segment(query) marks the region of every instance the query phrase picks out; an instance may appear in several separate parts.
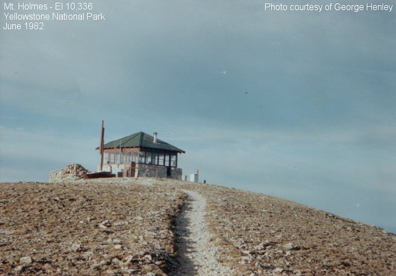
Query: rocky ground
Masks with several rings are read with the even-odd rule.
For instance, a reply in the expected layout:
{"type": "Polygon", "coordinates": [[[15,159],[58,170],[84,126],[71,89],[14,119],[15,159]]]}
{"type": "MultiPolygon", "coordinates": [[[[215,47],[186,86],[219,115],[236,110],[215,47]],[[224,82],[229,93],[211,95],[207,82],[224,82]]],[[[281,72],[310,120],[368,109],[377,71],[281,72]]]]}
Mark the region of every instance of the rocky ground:
{"type": "Polygon", "coordinates": [[[207,219],[209,223],[211,232],[215,234],[212,241],[219,249],[219,260],[233,268],[236,275],[375,275],[396,275],[396,235],[388,233],[382,229],[364,224],[305,206],[277,198],[223,187],[202,184],[198,185],[183,185],[184,189],[188,189],[198,192],[207,199],[207,219]]]}
{"type": "MultiPolygon", "coordinates": [[[[210,271],[210,263],[215,259],[214,267],[227,267],[226,273],[240,275],[396,275],[396,236],[376,227],[363,224],[278,198],[213,185],[195,184],[172,180],[132,179],[81,180],[58,184],[36,183],[0,183],[0,275],[177,275],[188,266],[192,267],[190,275],[208,275],[200,270],[200,266],[205,266],[206,271],[210,271]],[[180,257],[189,255],[205,260],[204,256],[195,255],[200,253],[198,242],[190,242],[188,251],[193,253],[182,252],[183,235],[178,224],[183,224],[184,232],[197,233],[211,231],[202,236],[210,237],[208,242],[215,249],[202,254],[213,254],[206,266],[180,257]],[[192,223],[193,217],[202,217],[203,213],[207,224],[203,229],[201,223],[192,223]],[[189,196],[184,190],[194,191],[189,196]],[[183,222],[183,217],[191,219],[183,222]]],[[[225,275],[223,271],[216,275],[225,275]]]]}
{"type": "Polygon", "coordinates": [[[120,185],[112,181],[105,183],[98,181],[80,181],[73,184],[18,183],[10,184],[0,184],[0,275],[11,274],[81,275],[102,274],[115,275],[120,274],[141,274],[164,275],[175,268],[175,253],[173,224],[185,196],[174,188],[132,185],[120,185]]]}
{"type": "Polygon", "coordinates": [[[197,192],[186,190],[181,190],[188,194],[188,198],[181,211],[181,212],[176,221],[175,233],[178,238],[176,245],[178,249],[178,260],[181,267],[176,272],[171,274],[172,276],[185,275],[232,275],[232,268],[218,261],[218,256],[219,248],[212,242],[211,242],[213,235],[208,229],[208,224],[205,217],[207,213],[206,210],[206,199],[197,192]]]}

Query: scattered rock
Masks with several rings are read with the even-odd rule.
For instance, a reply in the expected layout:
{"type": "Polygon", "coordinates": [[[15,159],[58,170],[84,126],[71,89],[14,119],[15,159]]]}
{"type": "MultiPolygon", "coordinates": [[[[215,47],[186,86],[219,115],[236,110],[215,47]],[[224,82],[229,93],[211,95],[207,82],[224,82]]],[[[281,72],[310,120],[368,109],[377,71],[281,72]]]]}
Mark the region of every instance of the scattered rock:
{"type": "Polygon", "coordinates": [[[207,211],[206,218],[210,224],[210,229],[215,235],[211,241],[218,246],[217,258],[223,262],[229,264],[236,269],[234,275],[249,275],[253,273],[257,275],[344,275],[348,274],[359,275],[392,275],[396,268],[396,244],[392,234],[384,232],[379,228],[374,228],[367,225],[333,215],[285,200],[263,195],[219,186],[202,184],[198,185],[184,183],[176,186],[200,193],[207,201],[207,211]]]}
{"type": "Polygon", "coordinates": [[[121,265],[123,263],[117,258],[113,258],[111,261],[112,263],[117,265],[121,265]]]}
{"type": "Polygon", "coordinates": [[[130,256],[125,257],[125,263],[128,263],[132,261],[133,260],[133,256],[132,255],[128,255],[130,256]]]}
{"type": "Polygon", "coordinates": [[[182,184],[170,180],[157,181],[165,185],[145,186],[132,185],[124,180],[100,180],[74,181],[69,184],[35,183],[1,183],[0,188],[0,274],[9,275],[89,275],[93,274],[108,275],[166,275],[178,267],[174,232],[175,218],[184,199],[180,189],[194,190],[206,199],[206,219],[210,231],[215,236],[209,240],[216,248],[216,260],[234,269],[234,275],[346,275],[392,275],[396,268],[396,236],[376,227],[372,227],[278,198],[211,185],[182,184]]]}
{"type": "Polygon", "coordinates": [[[283,247],[288,250],[293,250],[294,248],[293,244],[291,243],[286,243],[288,244],[284,244],[283,247]]]}
{"type": "Polygon", "coordinates": [[[71,164],[73,165],[68,165],[66,168],[61,171],[54,171],[50,173],[50,177],[49,182],[52,183],[58,183],[72,181],[78,180],[82,178],[82,175],[89,173],[89,171],[79,164],[71,164]]]}
{"type": "Polygon", "coordinates": [[[21,257],[19,262],[22,263],[27,264],[31,264],[32,262],[32,258],[30,257],[21,257]]]}
{"type": "Polygon", "coordinates": [[[276,268],[272,271],[275,273],[282,273],[283,271],[283,269],[281,268],[276,268]]]}
{"type": "Polygon", "coordinates": [[[23,270],[24,266],[17,266],[17,268],[16,266],[14,270],[17,272],[21,272],[23,270]]]}
{"type": "Polygon", "coordinates": [[[76,243],[72,244],[72,245],[70,249],[70,251],[76,251],[80,250],[81,246],[79,243],[76,243]]]}
{"type": "Polygon", "coordinates": [[[105,220],[101,222],[101,225],[105,226],[107,229],[107,227],[111,227],[111,223],[110,220],[105,220]]]}
{"type": "Polygon", "coordinates": [[[116,244],[121,244],[121,240],[119,239],[113,239],[112,242],[116,244]]]}
{"type": "Polygon", "coordinates": [[[107,227],[105,225],[101,224],[99,224],[99,228],[103,229],[107,229],[107,227]]]}

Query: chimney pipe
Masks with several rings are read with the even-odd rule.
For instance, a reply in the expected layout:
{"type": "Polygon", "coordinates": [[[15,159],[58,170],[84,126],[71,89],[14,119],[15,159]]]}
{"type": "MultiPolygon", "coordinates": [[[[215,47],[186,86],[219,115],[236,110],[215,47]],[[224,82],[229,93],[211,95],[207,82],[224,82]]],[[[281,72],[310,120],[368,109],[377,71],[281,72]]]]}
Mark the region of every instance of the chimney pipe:
{"type": "Polygon", "coordinates": [[[155,143],[157,143],[157,132],[154,132],[153,135],[154,140],[152,141],[155,143]]]}

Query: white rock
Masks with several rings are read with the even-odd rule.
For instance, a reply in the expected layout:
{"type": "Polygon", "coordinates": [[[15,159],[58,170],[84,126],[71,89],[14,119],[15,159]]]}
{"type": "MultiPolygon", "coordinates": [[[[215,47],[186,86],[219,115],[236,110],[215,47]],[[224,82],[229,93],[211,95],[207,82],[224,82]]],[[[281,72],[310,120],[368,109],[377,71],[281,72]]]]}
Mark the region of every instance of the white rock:
{"type": "Polygon", "coordinates": [[[28,264],[32,263],[32,261],[31,257],[23,257],[21,258],[20,259],[20,263],[28,264]]]}
{"type": "Polygon", "coordinates": [[[133,256],[131,255],[127,256],[125,259],[125,263],[128,263],[132,261],[133,260],[133,256]]]}
{"type": "Polygon", "coordinates": [[[117,226],[127,225],[130,224],[126,221],[121,221],[123,222],[115,222],[114,225],[117,226]]]}
{"type": "Polygon", "coordinates": [[[100,223],[99,228],[103,229],[107,229],[107,227],[105,225],[101,224],[100,223]]]}
{"type": "Polygon", "coordinates": [[[74,243],[74,245],[73,243],[70,249],[72,251],[76,251],[80,249],[81,247],[82,246],[78,243],[74,243]]]}
{"type": "Polygon", "coordinates": [[[283,247],[288,250],[292,250],[294,247],[292,243],[286,243],[288,244],[284,244],[283,247]]]}
{"type": "Polygon", "coordinates": [[[113,258],[112,261],[113,264],[120,265],[121,263],[121,261],[117,258],[113,258]]]}
{"type": "Polygon", "coordinates": [[[113,243],[117,244],[121,244],[121,240],[119,239],[113,239],[113,243]]]}

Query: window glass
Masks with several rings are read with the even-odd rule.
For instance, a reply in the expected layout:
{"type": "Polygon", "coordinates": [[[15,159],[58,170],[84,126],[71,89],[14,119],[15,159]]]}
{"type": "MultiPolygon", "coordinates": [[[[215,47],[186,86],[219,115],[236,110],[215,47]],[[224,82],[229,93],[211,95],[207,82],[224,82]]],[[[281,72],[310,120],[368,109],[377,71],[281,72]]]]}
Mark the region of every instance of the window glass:
{"type": "Polygon", "coordinates": [[[109,153],[104,153],[104,164],[107,164],[109,161],[109,153]]]}
{"type": "Polygon", "coordinates": [[[158,165],[158,153],[152,153],[152,164],[154,165],[158,165]]]}
{"type": "Polygon", "coordinates": [[[176,155],[172,155],[171,158],[171,165],[172,167],[176,167],[176,155]]]}
{"type": "Polygon", "coordinates": [[[152,164],[151,153],[152,152],[146,152],[146,163],[148,164],[152,164]]]}
{"type": "Polygon", "coordinates": [[[136,164],[137,160],[138,152],[134,151],[136,152],[133,152],[133,162],[135,162],[136,164]]]}
{"type": "Polygon", "coordinates": [[[169,155],[166,154],[165,157],[165,166],[169,166],[169,155]]]}
{"type": "Polygon", "coordinates": [[[120,161],[120,153],[115,153],[115,162],[113,163],[119,163],[120,161]]]}
{"type": "Polygon", "coordinates": [[[131,162],[132,160],[132,152],[127,152],[127,162],[131,162]]]}
{"type": "Polygon", "coordinates": [[[139,152],[139,163],[144,164],[145,162],[145,152],[139,152]]]}
{"type": "Polygon", "coordinates": [[[122,152],[121,155],[121,163],[124,163],[125,161],[125,152],[122,152]]]}
{"type": "Polygon", "coordinates": [[[114,163],[114,153],[110,153],[109,162],[110,163],[114,163]]]}
{"type": "Polygon", "coordinates": [[[159,156],[159,163],[158,164],[162,166],[164,165],[164,154],[160,153],[159,156]]]}

